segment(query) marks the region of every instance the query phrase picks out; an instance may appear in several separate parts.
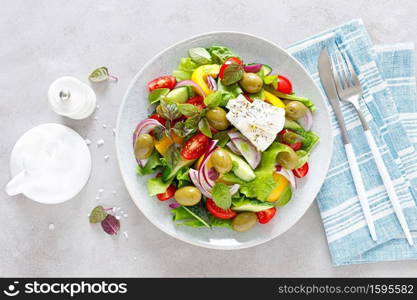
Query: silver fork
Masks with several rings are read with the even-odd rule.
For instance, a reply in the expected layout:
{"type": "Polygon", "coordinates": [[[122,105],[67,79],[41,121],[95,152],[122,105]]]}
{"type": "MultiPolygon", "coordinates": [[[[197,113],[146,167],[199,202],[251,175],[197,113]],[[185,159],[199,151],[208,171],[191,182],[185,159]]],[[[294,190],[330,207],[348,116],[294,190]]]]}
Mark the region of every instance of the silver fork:
{"type": "Polygon", "coordinates": [[[413,246],[413,240],[400,203],[394,188],[393,184],[378,147],[368,125],[368,124],[359,106],[359,100],[362,96],[362,90],[360,82],[356,73],[350,61],[349,57],[345,56],[344,57],[338,52],[335,57],[335,63],[336,67],[334,71],[335,84],[340,100],[351,104],[355,107],[363,128],[367,141],[375,160],[379,172],[394,210],[409,244],[413,246]]]}

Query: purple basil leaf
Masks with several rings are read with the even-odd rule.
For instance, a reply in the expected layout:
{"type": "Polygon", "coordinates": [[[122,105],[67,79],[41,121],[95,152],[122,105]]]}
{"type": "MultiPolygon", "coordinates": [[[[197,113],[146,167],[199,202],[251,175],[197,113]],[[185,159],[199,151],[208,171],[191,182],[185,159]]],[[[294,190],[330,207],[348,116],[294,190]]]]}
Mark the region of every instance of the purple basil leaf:
{"type": "Polygon", "coordinates": [[[107,216],[101,223],[103,229],[106,233],[110,235],[114,235],[117,234],[117,233],[120,228],[120,223],[118,219],[112,215],[107,215],[107,216]]]}

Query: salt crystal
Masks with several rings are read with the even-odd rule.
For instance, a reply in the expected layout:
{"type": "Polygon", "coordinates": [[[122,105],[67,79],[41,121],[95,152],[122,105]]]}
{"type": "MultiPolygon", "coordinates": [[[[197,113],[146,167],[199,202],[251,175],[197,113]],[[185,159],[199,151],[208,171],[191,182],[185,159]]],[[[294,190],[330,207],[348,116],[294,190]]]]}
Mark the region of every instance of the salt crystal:
{"type": "Polygon", "coordinates": [[[91,140],[87,138],[86,140],[85,138],[85,142],[88,146],[89,145],[93,142],[91,140]]]}
{"type": "Polygon", "coordinates": [[[107,125],[103,123],[102,126],[104,129],[108,126],[107,125]]]}
{"type": "Polygon", "coordinates": [[[120,214],[122,214],[123,216],[124,212],[123,209],[122,211],[121,209],[120,214]]]}
{"type": "Polygon", "coordinates": [[[114,195],[116,195],[117,192],[115,191],[117,190],[113,190],[112,193],[114,195]]]}
{"type": "Polygon", "coordinates": [[[55,225],[52,223],[51,222],[48,226],[49,230],[52,231],[55,229],[55,225]]]}
{"type": "Polygon", "coordinates": [[[98,104],[96,107],[97,111],[100,107],[98,104]]]}
{"type": "Polygon", "coordinates": [[[100,198],[98,195],[96,198],[97,201],[101,199],[100,198]]]}
{"type": "Polygon", "coordinates": [[[138,260],[137,259],[136,255],[135,257],[133,257],[134,260],[138,260]]]}
{"type": "Polygon", "coordinates": [[[102,188],[101,187],[98,191],[100,194],[104,192],[104,189],[102,188]]]}
{"type": "Polygon", "coordinates": [[[128,214],[126,214],[122,215],[126,218],[128,217],[128,214]]]}
{"type": "Polygon", "coordinates": [[[128,239],[128,234],[125,230],[123,233],[123,234],[126,239],[128,239]]]}
{"type": "Polygon", "coordinates": [[[110,156],[108,154],[104,156],[104,160],[107,161],[108,160],[110,156]]]}
{"type": "Polygon", "coordinates": [[[116,133],[116,129],[114,128],[112,130],[114,136],[116,133]]]}
{"type": "Polygon", "coordinates": [[[98,120],[99,118],[100,117],[96,116],[95,115],[94,120],[98,120]]]}
{"type": "Polygon", "coordinates": [[[97,141],[97,145],[98,147],[103,145],[104,144],[104,140],[102,139],[101,139],[97,141]]]}
{"type": "Polygon", "coordinates": [[[120,216],[117,215],[114,217],[118,220],[120,220],[120,216]]]}

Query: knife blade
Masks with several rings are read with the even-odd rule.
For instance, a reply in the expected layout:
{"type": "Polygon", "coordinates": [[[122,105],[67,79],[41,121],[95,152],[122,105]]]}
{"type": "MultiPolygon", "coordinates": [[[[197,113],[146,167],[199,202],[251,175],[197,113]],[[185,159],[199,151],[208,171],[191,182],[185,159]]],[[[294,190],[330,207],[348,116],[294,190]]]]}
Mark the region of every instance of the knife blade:
{"type": "Polygon", "coordinates": [[[321,51],[318,62],[319,77],[325,92],[335,113],[337,121],[340,127],[342,140],[345,145],[350,143],[346,128],[345,121],[340,107],[340,103],[335,84],[333,76],[332,63],[328,50],[325,48],[321,51]]]}

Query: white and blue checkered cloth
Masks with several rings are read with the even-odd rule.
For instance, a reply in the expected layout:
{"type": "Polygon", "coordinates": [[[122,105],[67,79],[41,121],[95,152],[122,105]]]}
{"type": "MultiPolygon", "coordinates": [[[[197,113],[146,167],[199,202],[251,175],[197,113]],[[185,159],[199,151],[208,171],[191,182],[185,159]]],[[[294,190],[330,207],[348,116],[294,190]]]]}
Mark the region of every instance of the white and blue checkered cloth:
{"type": "MultiPolygon", "coordinates": [[[[387,46],[374,46],[361,20],[356,20],[317,35],[291,46],[289,50],[308,70],[318,86],[321,87],[317,66],[318,58],[323,47],[328,47],[330,54],[340,51],[345,55],[349,56],[359,76],[363,90],[363,97],[360,104],[393,181],[413,237],[417,243],[417,100],[415,72],[414,49],[413,44],[402,44],[387,46]]],[[[406,240],[392,207],[368,145],[355,109],[350,104],[341,104],[349,135],[359,164],[375,224],[378,240],[374,243],[369,233],[356,192],[334,112],[328,102],[332,123],[334,139],[334,150],[329,171],[317,199],[334,265],[412,259],[417,259],[417,245],[411,247],[406,240]]]]}

